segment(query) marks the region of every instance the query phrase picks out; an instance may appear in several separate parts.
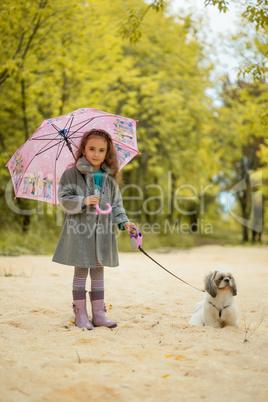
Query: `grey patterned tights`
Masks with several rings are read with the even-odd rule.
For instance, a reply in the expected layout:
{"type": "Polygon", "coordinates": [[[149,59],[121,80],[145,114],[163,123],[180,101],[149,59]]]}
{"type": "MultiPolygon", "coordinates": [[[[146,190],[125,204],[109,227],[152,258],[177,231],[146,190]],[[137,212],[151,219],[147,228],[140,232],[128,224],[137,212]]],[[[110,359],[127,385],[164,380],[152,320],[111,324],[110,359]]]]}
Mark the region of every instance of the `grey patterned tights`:
{"type": "Polygon", "coordinates": [[[99,265],[95,268],[87,268],[75,267],[74,271],[73,286],[73,290],[77,292],[81,292],[85,293],[86,287],[86,282],[88,274],[88,271],[90,271],[91,285],[91,291],[103,291],[104,289],[104,267],[100,265],[99,265]]]}

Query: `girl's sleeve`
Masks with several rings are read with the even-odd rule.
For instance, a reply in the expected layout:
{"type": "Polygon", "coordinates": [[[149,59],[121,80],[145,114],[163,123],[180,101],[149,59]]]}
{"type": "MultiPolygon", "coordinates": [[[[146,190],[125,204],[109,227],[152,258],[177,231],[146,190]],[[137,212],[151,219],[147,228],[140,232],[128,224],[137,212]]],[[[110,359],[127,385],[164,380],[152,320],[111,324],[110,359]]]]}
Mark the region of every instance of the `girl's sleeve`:
{"type": "Polygon", "coordinates": [[[129,222],[129,220],[127,216],[123,207],[123,202],[122,197],[118,186],[117,184],[114,188],[114,192],[112,200],[112,213],[113,219],[116,224],[120,226],[121,223],[129,222]]]}
{"type": "Polygon", "coordinates": [[[73,176],[69,170],[66,170],[63,174],[61,178],[58,190],[58,199],[60,204],[68,214],[81,214],[84,210],[83,206],[83,202],[84,196],[78,195],[76,191],[76,187],[75,180],[72,180],[72,176],[73,176]]]}

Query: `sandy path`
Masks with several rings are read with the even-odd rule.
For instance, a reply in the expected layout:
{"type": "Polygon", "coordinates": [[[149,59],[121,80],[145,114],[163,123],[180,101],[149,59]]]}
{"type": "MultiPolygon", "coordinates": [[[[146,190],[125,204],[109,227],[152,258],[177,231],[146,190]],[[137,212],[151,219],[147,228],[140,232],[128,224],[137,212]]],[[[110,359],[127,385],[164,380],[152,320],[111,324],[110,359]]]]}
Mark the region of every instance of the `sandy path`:
{"type": "Polygon", "coordinates": [[[240,328],[228,327],[221,329],[189,326],[188,322],[195,303],[202,299],[202,294],[178,281],[138,252],[120,254],[120,267],[115,269],[106,268],[106,304],[109,308],[108,316],[118,322],[118,327],[112,330],[101,328],[88,331],[74,327],[73,320],[71,292],[72,268],[50,262],[52,258],[40,256],[0,257],[1,315],[0,319],[1,341],[1,384],[0,401],[6,401],[127,401],[268,401],[267,353],[268,347],[268,315],[248,341],[244,344],[245,330],[244,314],[246,323],[253,328],[257,326],[267,303],[268,247],[256,248],[206,246],[186,251],[174,250],[166,253],[160,251],[149,253],[157,260],[175,273],[196,286],[202,287],[204,274],[221,266],[229,267],[233,272],[238,284],[237,302],[240,314],[240,328]]]}

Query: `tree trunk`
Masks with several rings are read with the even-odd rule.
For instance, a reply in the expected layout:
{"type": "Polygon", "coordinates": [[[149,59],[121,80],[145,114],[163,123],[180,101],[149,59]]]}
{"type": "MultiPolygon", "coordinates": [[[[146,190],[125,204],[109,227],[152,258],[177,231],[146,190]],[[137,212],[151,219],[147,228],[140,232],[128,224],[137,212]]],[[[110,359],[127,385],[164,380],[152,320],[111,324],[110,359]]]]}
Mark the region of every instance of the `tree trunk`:
{"type": "Polygon", "coordinates": [[[171,180],[170,187],[170,199],[167,201],[170,203],[168,207],[169,208],[170,216],[170,221],[173,222],[175,218],[174,215],[174,200],[176,188],[176,178],[173,172],[170,172],[170,182],[171,180]]]}
{"type": "Polygon", "coordinates": [[[69,96],[68,89],[68,79],[64,70],[62,73],[62,83],[61,100],[61,104],[59,110],[59,114],[60,116],[63,115],[64,107],[67,100],[69,96]]]}
{"type": "Polygon", "coordinates": [[[22,109],[23,121],[25,136],[25,141],[27,141],[29,137],[28,120],[27,115],[27,111],[26,94],[25,81],[23,78],[21,81],[21,105],[22,109]]]}
{"type": "Polygon", "coordinates": [[[251,197],[250,199],[251,193],[251,189],[249,177],[248,175],[245,180],[246,184],[246,189],[242,191],[242,195],[239,198],[239,199],[241,206],[242,211],[242,215],[244,222],[242,225],[242,242],[246,242],[249,240],[248,229],[248,225],[250,216],[251,206],[251,197]]]}

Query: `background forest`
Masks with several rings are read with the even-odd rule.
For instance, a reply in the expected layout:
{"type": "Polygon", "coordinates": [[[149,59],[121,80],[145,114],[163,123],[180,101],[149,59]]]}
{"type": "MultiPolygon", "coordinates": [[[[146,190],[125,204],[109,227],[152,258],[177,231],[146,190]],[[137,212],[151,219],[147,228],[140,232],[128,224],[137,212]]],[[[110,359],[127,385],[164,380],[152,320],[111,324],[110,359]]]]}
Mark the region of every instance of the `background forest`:
{"type": "MultiPolygon", "coordinates": [[[[72,0],[57,0],[19,1],[3,0],[0,11],[1,21],[0,29],[1,47],[0,72],[0,193],[1,219],[0,254],[30,253],[45,254],[54,251],[61,229],[63,214],[62,208],[24,199],[13,199],[9,173],[5,165],[18,147],[24,143],[45,119],[58,116],[83,107],[94,108],[137,119],[137,136],[140,155],[130,162],[122,172],[123,183],[121,188],[125,207],[129,216],[144,233],[144,248],[169,247],[186,247],[208,243],[250,244],[260,240],[268,244],[268,214],[265,209],[268,195],[267,64],[263,61],[267,55],[267,23],[260,26],[251,18],[252,30],[245,30],[241,22],[241,33],[233,38],[233,46],[237,54],[246,53],[248,64],[241,66],[241,74],[235,83],[229,81],[228,72],[216,81],[210,79],[213,66],[209,57],[209,47],[197,35],[203,29],[202,22],[195,22],[190,15],[174,15],[169,13],[168,4],[164,10],[160,1],[150,2],[153,6],[141,0],[90,0],[79,2],[72,0]],[[208,87],[217,90],[217,106],[207,94],[208,87]]],[[[128,236],[123,232],[118,238],[120,250],[130,250],[128,236]]]]}

